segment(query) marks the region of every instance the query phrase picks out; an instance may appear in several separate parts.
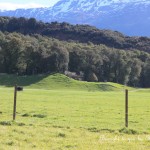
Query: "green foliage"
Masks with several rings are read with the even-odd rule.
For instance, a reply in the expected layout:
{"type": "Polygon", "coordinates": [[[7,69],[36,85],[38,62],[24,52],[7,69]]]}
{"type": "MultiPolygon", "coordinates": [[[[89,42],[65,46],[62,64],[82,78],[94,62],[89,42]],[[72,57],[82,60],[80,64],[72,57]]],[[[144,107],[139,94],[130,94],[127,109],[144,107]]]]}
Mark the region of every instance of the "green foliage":
{"type": "Polygon", "coordinates": [[[49,23],[45,24],[41,22],[37,22],[34,18],[29,19],[21,18],[14,18],[0,17],[1,30],[0,35],[0,73],[24,75],[50,74],[55,73],[64,73],[65,71],[69,71],[77,73],[83,72],[84,76],[82,80],[90,81],[114,82],[136,87],[150,87],[149,66],[150,54],[142,51],[136,50],[137,49],[149,51],[149,39],[145,37],[126,37],[119,33],[105,30],[99,30],[93,27],[85,25],[78,25],[74,26],[66,23],[60,23],[54,22],[50,24],[49,23]],[[46,35],[50,37],[48,37],[41,35],[46,35]],[[3,31],[10,31],[6,32],[3,31]]]}
{"type": "Polygon", "coordinates": [[[38,34],[45,35],[51,37],[56,38],[60,40],[82,42],[82,43],[86,43],[103,44],[109,47],[112,47],[122,49],[135,49],[142,50],[148,52],[150,52],[150,39],[147,37],[129,37],[122,34],[116,31],[106,30],[101,30],[89,25],[72,25],[68,23],[65,22],[61,23],[56,22],[48,23],[44,23],[40,21],[37,21],[33,18],[27,19],[22,17],[18,18],[11,17],[13,18],[5,17],[0,17],[0,30],[3,31],[14,32],[18,32],[24,34],[38,34]]]}

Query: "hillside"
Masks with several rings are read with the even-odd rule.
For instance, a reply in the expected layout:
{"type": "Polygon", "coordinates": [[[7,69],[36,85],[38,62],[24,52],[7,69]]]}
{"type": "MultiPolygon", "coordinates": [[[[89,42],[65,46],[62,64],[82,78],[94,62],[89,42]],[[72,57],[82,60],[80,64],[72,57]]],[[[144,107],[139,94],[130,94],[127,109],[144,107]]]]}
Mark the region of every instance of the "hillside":
{"type": "MultiPolygon", "coordinates": [[[[35,149],[40,150],[42,149],[47,150],[52,149],[71,150],[75,149],[82,150],[101,150],[105,149],[118,150],[126,149],[141,150],[145,150],[149,149],[150,144],[147,138],[150,136],[150,124],[148,116],[150,116],[150,93],[146,90],[139,91],[135,89],[129,93],[129,127],[125,129],[125,92],[120,90],[120,85],[109,83],[108,84],[118,87],[119,91],[99,92],[101,91],[89,92],[91,91],[78,86],[78,89],[66,90],[55,88],[51,90],[46,90],[42,89],[44,84],[52,84],[57,83],[51,81],[51,77],[59,79],[59,83],[62,82],[60,78],[64,79],[64,75],[57,74],[54,76],[46,77],[39,86],[40,89],[34,89],[38,87],[29,87],[24,87],[24,92],[17,92],[16,120],[12,122],[14,92],[13,87],[9,88],[5,87],[0,87],[0,144],[0,149],[7,150],[17,149],[26,150],[35,149]],[[104,137],[111,140],[104,141],[104,137]],[[111,142],[116,140],[116,136],[119,141],[111,142]]],[[[3,79],[7,82],[11,79],[15,79],[5,75],[3,79]]],[[[31,76],[33,81],[38,76],[31,76]]],[[[2,76],[0,76],[0,84],[2,81],[2,76]]],[[[28,76],[27,78],[24,82],[28,80],[28,76]]],[[[68,89],[71,89],[70,85],[68,89]]]]}
{"type": "Polygon", "coordinates": [[[150,36],[150,28],[149,30],[150,23],[149,19],[150,9],[150,4],[149,0],[91,0],[61,0],[52,7],[43,8],[31,9],[18,9],[14,11],[0,11],[0,16],[4,16],[21,17],[31,18],[32,17],[45,22],[52,22],[56,21],[61,22],[68,22],[72,24],[87,24],[98,27],[99,28],[115,30],[119,31],[127,35],[138,36],[150,36]]]}
{"type": "Polygon", "coordinates": [[[8,75],[4,74],[6,75],[0,75],[0,86],[7,87],[12,87],[16,84],[20,86],[22,86],[26,88],[38,89],[42,89],[59,90],[69,90],[86,91],[110,91],[123,90],[125,87],[119,84],[113,83],[94,83],[83,81],[78,81],[70,78],[62,74],[44,75],[28,76],[24,76],[8,75]]]}
{"type": "MultiPolygon", "coordinates": [[[[93,82],[97,81],[102,82],[111,82],[123,84],[136,87],[150,87],[150,54],[142,51],[137,50],[123,49],[117,49],[113,47],[109,47],[103,44],[93,44],[92,42],[82,43],[71,40],[65,41],[60,40],[38,34],[32,34],[24,35],[20,33],[12,32],[14,33],[10,33],[8,32],[0,32],[0,73],[14,74],[23,75],[34,75],[45,74],[60,73],[64,74],[65,71],[72,72],[77,75],[82,76],[82,80],[93,82]]],[[[32,31],[31,28],[27,28],[27,33],[31,33],[28,31],[32,31]]],[[[72,36],[78,38],[78,36],[75,36],[72,32],[72,36]]],[[[25,29],[24,27],[19,30],[25,29]]],[[[84,37],[88,38],[87,36],[84,37]]]]}
{"type": "Polygon", "coordinates": [[[98,45],[103,44],[107,46],[112,48],[116,48],[126,50],[139,50],[143,51],[150,52],[150,38],[146,37],[132,37],[126,36],[121,33],[116,31],[106,30],[102,30],[92,26],[86,25],[72,25],[68,23],[65,22],[61,23],[56,22],[48,23],[44,23],[40,21],[37,21],[33,18],[27,19],[22,17],[18,18],[0,17],[0,31],[5,32],[3,31],[12,32],[17,32],[25,35],[29,35],[38,34],[43,35],[61,40],[62,41],[71,41],[83,43],[87,43],[91,42],[98,45]]]}

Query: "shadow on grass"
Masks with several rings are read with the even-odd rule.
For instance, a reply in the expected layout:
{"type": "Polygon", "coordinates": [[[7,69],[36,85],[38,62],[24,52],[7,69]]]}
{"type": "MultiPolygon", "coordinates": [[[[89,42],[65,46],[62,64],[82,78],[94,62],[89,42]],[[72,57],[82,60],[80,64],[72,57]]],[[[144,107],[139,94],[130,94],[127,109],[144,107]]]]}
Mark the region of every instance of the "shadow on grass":
{"type": "Polygon", "coordinates": [[[104,91],[113,91],[118,89],[115,87],[115,86],[107,84],[101,84],[97,85],[99,89],[102,89],[104,91]]]}
{"type": "Polygon", "coordinates": [[[24,76],[11,75],[5,74],[0,74],[0,86],[12,87],[16,84],[20,86],[31,86],[29,85],[37,83],[45,78],[51,74],[44,75],[40,75],[24,76]]]}
{"type": "Polygon", "coordinates": [[[116,133],[119,134],[117,133],[124,134],[133,135],[144,134],[148,134],[148,132],[143,131],[139,131],[132,129],[124,128],[116,130],[108,129],[98,129],[95,127],[90,128],[86,129],[91,132],[96,132],[100,133],[101,132],[116,133]]]}

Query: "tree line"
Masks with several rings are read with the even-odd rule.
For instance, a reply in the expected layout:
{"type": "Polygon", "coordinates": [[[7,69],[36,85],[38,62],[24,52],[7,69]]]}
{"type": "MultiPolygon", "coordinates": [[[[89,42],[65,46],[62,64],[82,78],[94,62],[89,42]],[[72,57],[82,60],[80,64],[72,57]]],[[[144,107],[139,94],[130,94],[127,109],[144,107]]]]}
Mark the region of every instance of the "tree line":
{"type": "Polygon", "coordinates": [[[132,51],[113,48],[108,47],[102,44],[96,45],[90,42],[86,43],[80,43],[72,41],[62,41],[37,34],[32,35],[25,35],[18,33],[0,32],[0,73],[16,74],[23,75],[28,75],[59,72],[60,73],[64,73],[65,71],[76,72],[78,73],[82,71],[84,74],[84,80],[89,81],[96,81],[91,77],[91,73],[98,81],[103,81],[113,82],[139,87],[150,87],[150,54],[142,51],[136,50],[132,51]]]}
{"type": "Polygon", "coordinates": [[[102,30],[98,29],[95,27],[87,25],[72,25],[68,23],[65,22],[61,23],[56,22],[48,23],[44,23],[40,21],[38,21],[33,18],[28,19],[23,17],[18,18],[12,17],[0,17],[0,31],[5,32],[3,31],[12,32],[18,32],[23,34],[26,35],[30,34],[30,35],[34,34],[38,34],[43,35],[54,38],[64,41],[70,41],[72,40],[76,42],[82,43],[86,43],[91,42],[94,44],[103,44],[109,47],[112,47],[120,49],[129,50],[133,50],[135,49],[150,52],[150,38],[146,37],[132,37],[126,36],[120,33],[120,32],[108,30],[102,30]]]}

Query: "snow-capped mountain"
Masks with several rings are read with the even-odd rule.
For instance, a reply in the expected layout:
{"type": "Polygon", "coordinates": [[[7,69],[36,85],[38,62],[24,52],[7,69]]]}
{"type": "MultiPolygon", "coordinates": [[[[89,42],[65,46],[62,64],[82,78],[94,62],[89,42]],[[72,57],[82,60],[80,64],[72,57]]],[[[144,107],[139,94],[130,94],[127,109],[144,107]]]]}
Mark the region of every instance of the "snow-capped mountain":
{"type": "Polygon", "coordinates": [[[59,2],[54,5],[55,6],[48,8],[26,9],[18,9],[14,11],[2,11],[0,12],[0,16],[12,16],[19,17],[23,16],[28,18],[33,17],[39,20],[46,22],[56,21],[61,22],[68,22],[74,24],[87,24],[97,26],[95,27],[121,31],[127,35],[135,35],[150,36],[150,0],[60,0],[59,2]]]}

